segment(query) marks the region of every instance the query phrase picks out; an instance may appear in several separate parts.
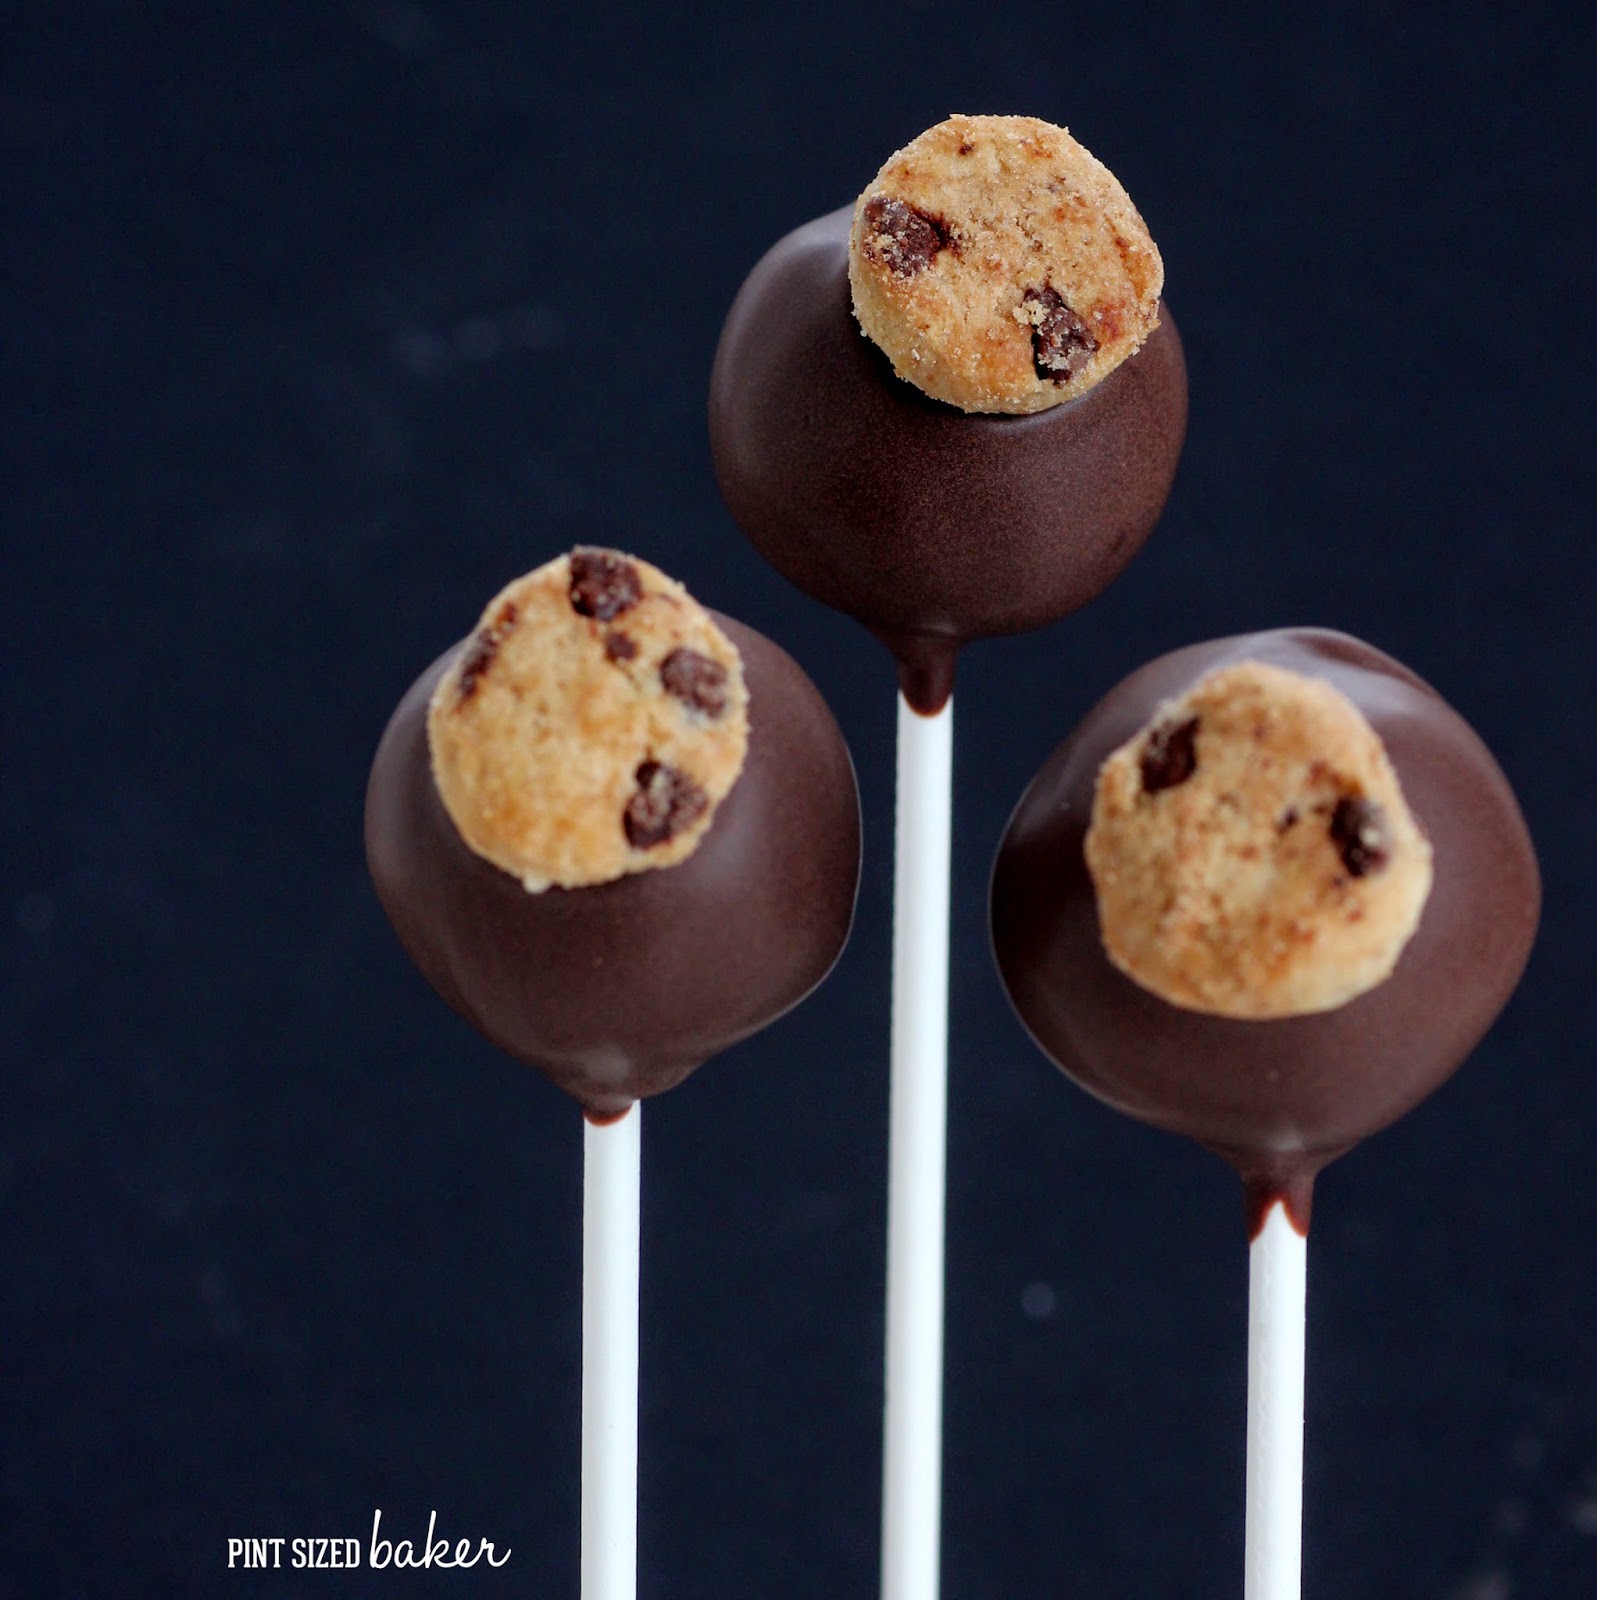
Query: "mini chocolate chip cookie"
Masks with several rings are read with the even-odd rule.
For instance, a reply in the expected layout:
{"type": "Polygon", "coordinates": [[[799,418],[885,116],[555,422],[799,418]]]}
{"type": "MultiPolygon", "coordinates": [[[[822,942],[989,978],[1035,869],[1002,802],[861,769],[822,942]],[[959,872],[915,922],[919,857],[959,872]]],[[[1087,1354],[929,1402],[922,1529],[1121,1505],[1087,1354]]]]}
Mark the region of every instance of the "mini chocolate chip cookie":
{"type": "Polygon", "coordinates": [[[926,132],[890,158],[857,201],[851,237],[849,272],[855,315],[866,334],[886,353],[897,375],[932,397],[971,412],[1028,413],[1050,408],[1084,393],[1137,351],[1158,324],[1164,266],[1141,217],[1115,176],[1063,129],[1032,118],[956,115],[926,132]]]}
{"type": "Polygon", "coordinates": [[[459,833],[472,850],[537,892],[550,887],[577,888],[680,862],[692,854],[742,770],[748,742],[747,695],[738,651],[706,611],[675,582],[650,565],[612,550],[581,547],[512,582],[489,604],[476,631],[437,685],[428,713],[428,735],[435,785],[459,833]]]}
{"type": "Polygon", "coordinates": [[[1246,662],[1211,672],[1108,758],[1099,773],[1085,848],[1106,953],[1125,975],[1176,1006],[1234,1018],[1273,1018],[1330,1010],[1385,981],[1418,923],[1432,882],[1431,847],[1407,806],[1382,742],[1353,703],[1325,681],[1273,666],[1246,662]]]}

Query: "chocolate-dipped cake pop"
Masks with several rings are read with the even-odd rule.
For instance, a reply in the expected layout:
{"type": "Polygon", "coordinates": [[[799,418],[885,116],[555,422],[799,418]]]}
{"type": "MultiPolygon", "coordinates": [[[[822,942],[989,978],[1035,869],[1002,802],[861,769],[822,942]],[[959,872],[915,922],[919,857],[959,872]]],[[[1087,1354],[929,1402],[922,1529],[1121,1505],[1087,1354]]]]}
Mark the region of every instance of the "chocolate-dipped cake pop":
{"type": "Polygon", "coordinates": [[[726,320],[710,381],[710,434],[717,475],[732,516],[767,559],[805,592],[867,623],[896,653],[905,694],[918,709],[934,712],[949,695],[958,648],[969,639],[1038,627],[1071,613],[1106,588],[1144,543],[1165,504],[1186,430],[1186,376],[1179,339],[1162,303],[1163,265],[1139,215],[1115,177],[1063,130],[1027,117],[952,116],[893,156],[853,206],[807,224],[775,245],[747,278],[726,320]]]}
{"type": "Polygon", "coordinates": [[[653,566],[614,551],[581,548],[512,583],[489,604],[475,633],[432,665],[405,695],[380,742],[370,777],[366,811],[367,858],[380,898],[405,948],[439,994],[503,1050],[538,1068],[598,1118],[673,1086],[710,1056],[765,1026],[808,994],[830,970],[849,935],[859,870],[859,808],[852,763],[833,717],[803,671],[769,639],[701,607],[653,566]]]}
{"type": "Polygon", "coordinates": [[[1196,1139],[1229,1160],[1247,1180],[1254,1216],[1281,1197],[1299,1228],[1306,1227],[1314,1177],[1327,1162],[1409,1110],[1455,1071],[1504,1006],[1528,959],[1541,899],[1534,851],[1508,783],[1477,735],[1432,689],[1400,664],[1353,637],[1313,628],[1240,636],[1182,649],[1143,667],[1110,692],[1045,764],[1013,815],[995,863],[991,907],[995,955],[1011,999],[1034,1040],[1080,1085],[1129,1115],[1196,1139]]]}

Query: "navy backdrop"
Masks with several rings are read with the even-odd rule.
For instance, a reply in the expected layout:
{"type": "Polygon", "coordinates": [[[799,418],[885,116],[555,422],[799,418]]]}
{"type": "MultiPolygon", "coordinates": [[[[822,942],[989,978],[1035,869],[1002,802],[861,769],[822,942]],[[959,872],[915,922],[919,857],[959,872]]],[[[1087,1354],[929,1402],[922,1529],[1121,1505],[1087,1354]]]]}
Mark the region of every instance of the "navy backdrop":
{"type": "Polygon", "coordinates": [[[950,110],[1024,111],[1066,123],[1125,180],[1161,245],[1191,367],[1192,429],[1168,515],[1109,595],[1048,633],[971,649],[958,693],[945,1561],[948,1600],[1039,1594],[1219,1599],[1240,1593],[1246,1263],[1236,1180],[1219,1162],[1091,1103],[1035,1054],[1005,1005],[986,950],[984,880],[1005,816],[1036,765],[1102,690],[1147,656],[1208,635],[1304,621],[1359,632],[1430,678],[1480,729],[1516,785],[1544,859],[1548,908],[1528,980],[1456,1082],[1323,1177],[1311,1257],[1306,1546],[1308,1600],[1581,1600],[1597,1594],[1597,1117],[1590,1092],[1594,648],[1590,44],[1580,7],[1370,9],[1363,18],[960,3],[619,11],[480,0],[286,0],[255,6],[36,2],[6,7],[3,87],[5,458],[0,1256],[0,1597],[576,1593],[580,1120],[570,1103],[470,1034],[408,968],[364,878],[359,817],[369,753],[401,690],[506,579],[580,539],[631,545],[797,654],[838,710],[863,780],[868,856],[856,935],[832,981],[800,1011],[647,1109],[640,1589],[644,1597],[869,1597],[876,1581],[893,694],[889,659],[861,630],[794,593],[748,550],[719,504],[705,444],[704,391],[719,321],[745,271],[781,232],[852,197],[891,151],[950,110]],[[514,1556],[497,1574],[227,1572],[228,1537],[366,1535],[378,1506],[387,1531],[490,1537],[514,1556]]]}

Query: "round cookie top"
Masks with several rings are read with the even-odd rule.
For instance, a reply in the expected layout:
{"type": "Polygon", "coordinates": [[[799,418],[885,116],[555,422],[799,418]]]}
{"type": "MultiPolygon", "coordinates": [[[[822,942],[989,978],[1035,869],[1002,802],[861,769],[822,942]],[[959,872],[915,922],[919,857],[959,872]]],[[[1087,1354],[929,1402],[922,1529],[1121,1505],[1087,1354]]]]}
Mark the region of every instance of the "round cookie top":
{"type": "Polygon", "coordinates": [[[1164,266],[1144,223],[1118,179],[1062,128],[1026,117],[954,115],[918,137],[889,159],[855,204],[848,270],[855,314],[865,333],[886,353],[897,375],[932,397],[970,412],[1029,413],[1047,409],[1086,392],[1135,352],[1158,324],[1164,266]]]}
{"type": "Polygon", "coordinates": [[[1137,983],[1175,1006],[1236,1019],[1278,1018],[1336,1009],[1387,979],[1418,922],[1432,883],[1431,846],[1410,813],[1383,744],[1359,710],[1329,682],[1279,667],[1248,661],[1209,672],[1107,758],[1098,776],[1084,854],[1095,887],[1103,945],[1113,964],[1137,983]]]}
{"type": "Polygon", "coordinates": [[[487,607],[476,630],[439,681],[429,706],[427,729],[435,785],[453,823],[468,847],[537,893],[552,886],[578,888],[681,862],[693,853],[742,769],[748,745],[747,691],[738,650],[681,585],[648,564],[610,549],[579,548],[510,583],[487,607]]]}

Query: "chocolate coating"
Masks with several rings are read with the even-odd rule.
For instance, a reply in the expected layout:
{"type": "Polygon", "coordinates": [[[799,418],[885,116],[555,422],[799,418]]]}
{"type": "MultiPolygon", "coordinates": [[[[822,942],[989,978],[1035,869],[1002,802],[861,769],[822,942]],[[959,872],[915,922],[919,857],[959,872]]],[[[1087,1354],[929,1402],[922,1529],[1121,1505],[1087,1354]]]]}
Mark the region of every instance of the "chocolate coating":
{"type": "Polygon", "coordinates": [[[1165,504],[1185,434],[1188,388],[1180,342],[1168,312],[1142,349],[1079,399],[1027,416],[973,415],[931,399],[900,378],[854,320],[848,278],[849,207],[809,223],[777,243],[749,274],[729,313],[715,358],[708,408],[715,470],[731,514],[761,553],[799,588],[870,626],[896,652],[906,696],[921,710],[936,711],[951,691],[956,651],[971,638],[1017,632],[1056,621],[1096,597],[1145,543],[1165,504]]]}
{"type": "Polygon", "coordinates": [[[744,768],[693,856],[676,866],[649,870],[596,886],[534,893],[466,847],[444,808],[432,778],[426,728],[428,699],[455,651],[438,660],[408,691],[385,731],[372,766],[366,801],[366,856],[378,895],[405,949],[441,996],[501,1049],[542,1071],[598,1120],[621,1113],[636,1099],[670,1089],[710,1056],[766,1026],[814,990],[834,964],[849,937],[859,873],[861,817],[851,758],[831,713],[809,679],[784,651],[749,628],[715,617],[741,653],[750,695],[750,743],[744,768]]]}
{"type": "Polygon", "coordinates": [[[1540,884],[1533,847],[1508,782],[1477,735],[1428,685],[1391,658],[1344,634],[1310,628],[1239,636],[1183,649],[1153,662],[1118,684],[1047,761],[1010,819],[990,888],[994,951],[1011,1000],[1034,1040],[1074,1081],[1122,1112],[1203,1143],[1235,1165],[1250,1188],[1250,1214],[1258,1220],[1269,1197],[1282,1196],[1300,1227],[1306,1228],[1314,1176],[1326,1163],[1408,1111],[1456,1070],[1507,1002],[1528,960],[1539,914],[1540,884]],[[1082,852],[1099,765],[1170,700],[1212,669],[1245,659],[1322,677],[1353,701],[1384,742],[1409,806],[1433,844],[1435,882],[1418,927],[1388,980],[1337,1010],[1287,1019],[1242,1021],[1184,1011],[1123,977],[1102,951],[1094,892],[1082,852]]]}

